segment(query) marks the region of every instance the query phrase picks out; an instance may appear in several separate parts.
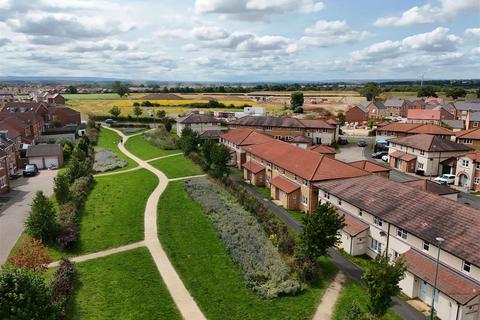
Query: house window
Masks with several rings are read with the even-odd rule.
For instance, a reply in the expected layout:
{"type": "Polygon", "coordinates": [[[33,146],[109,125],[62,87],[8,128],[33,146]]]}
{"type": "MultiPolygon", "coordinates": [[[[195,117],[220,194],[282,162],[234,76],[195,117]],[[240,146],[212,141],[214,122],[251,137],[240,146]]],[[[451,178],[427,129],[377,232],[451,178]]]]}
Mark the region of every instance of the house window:
{"type": "Polygon", "coordinates": [[[4,176],[0,178],[0,187],[3,187],[7,185],[7,181],[6,176],[4,176]]]}
{"type": "Polygon", "coordinates": [[[476,170],[480,170],[480,163],[477,163],[476,166],[476,170]]]}
{"type": "Polygon", "coordinates": [[[308,181],[306,180],[304,180],[303,184],[306,186],[308,186],[308,181]]]}
{"type": "Polygon", "coordinates": [[[469,165],[469,161],[467,160],[462,160],[462,166],[464,167],[468,167],[469,165]]]}
{"type": "Polygon", "coordinates": [[[302,194],[301,200],[302,204],[307,205],[308,203],[308,198],[303,195],[302,194]]]}
{"type": "Polygon", "coordinates": [[[463,144],[472,144],[473,142],[473,140],[471,139],[463,139],[463,144]]]}
{"type": "Polygon", "coordinates": [[[383,224],[383,220],[377,217],[374,217],[374,224],[381,227],[383,224]]]}
{"type": "Polygon", "coordinates": [[[478,127],[479,123],[478,122],[474,122],[473,125],[473,127],[478,127]]]}
{"type": "Polygon", "coordinates": [[[423,250],[428,252],[429,251],[430,243],[425,241],[423,243],[423,250]]]}
{"type": "Polygon", "coordinates": [[[381,251],[382,244],[378,241],[374,239],[372,239],[371,246],[371,247],[375,252],[380,253],[381,251]]]}
{"type": "Polygon", "coordinates": [[[340,199],[338,199],[338,205],[342,205],[342,200],[340,199]]]}
{"type": "Polygon", "coordinates": [[[399,258],[400,254],[394,250],[392,250],[393,254],[392,257],[393,261],[395,261],[399,258]]]}
{"type": "Polygon", "coordinates": [[[465,261],[464,260],[462,270],[465,272],[470,273],[471,268],[471,264],[469,262],[465,261]]]}
{"type": "Polygon", "coordinates": [[[330,199],[330,194],[326,192],[324,192],[324,198],[329,199],[330,199]]]}
{"type": "Polygon", "coordinates": [[[424,155],[425,154],[424,150],[420,150],[420,155],[424,155]]]}
{"type": "Polygon", "coordinates": [[[419,169],[423,169],[424,168],[424,164],[419,162],[418,164],[417,162],[417,165],[419,169]]]}
{"type": "Polygon", "coordinates": [[[328,129],[326,128],[324,128],[323,131],[323,133],[328,133],[328,129]]]}
{"type": "Polygon", "coordinates": [[[480,177],[475,177],[474,180],[474,184],[480,184],[480,177]]]}
{"type": "Polygon", "coordinates": [[[398,228],[397,229],[397,236],[403,239],[407,239],[407,233],[404,229],[398,228]]]}
{"type": "Polygon", "coordinates": [[[360,208],[359,212],[359,216],[363,216],[363,212],[360,208]]]}

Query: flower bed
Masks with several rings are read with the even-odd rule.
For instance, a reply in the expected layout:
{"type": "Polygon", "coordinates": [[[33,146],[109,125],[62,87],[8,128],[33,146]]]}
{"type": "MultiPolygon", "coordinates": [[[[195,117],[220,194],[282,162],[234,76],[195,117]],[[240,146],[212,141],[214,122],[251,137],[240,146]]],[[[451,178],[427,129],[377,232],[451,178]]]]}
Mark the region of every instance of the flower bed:
{"type": "Polygon", "coordinates": [[[268,238],[255,218],[238,203],[234,197],[227,193],[219,186],[206,179],[195,179],[185,181],[183,185],[185,189],[194,200],[200,204],[212,222],[219,235],[224,242],[233,259],[242,268],[247,286],[260,296],[269,299],[284,295],[291,295],[299,293],[302,289],[301,285],[292,271],[282,258],[277,249],[268,238]]]}
{"type": "Polygon", "coordinates": [[[108,171],[113,170],[127,166],[128,162],[118,157],[112,150],[99,147],[95,147],[95,161],[92,169],[96,172],[104,172],[108,171]]]}

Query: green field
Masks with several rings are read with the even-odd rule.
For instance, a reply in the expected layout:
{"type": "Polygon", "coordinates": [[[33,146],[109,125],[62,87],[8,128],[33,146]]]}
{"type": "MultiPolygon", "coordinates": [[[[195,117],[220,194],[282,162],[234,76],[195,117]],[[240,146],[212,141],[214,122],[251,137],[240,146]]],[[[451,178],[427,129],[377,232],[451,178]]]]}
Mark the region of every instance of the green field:
{"type": "Polygon", "coordinates": [[[129,138],[125,144],[125,146],[128,150],[139,158],[143,160],[147,160],[163,156],[182,152],[179,150],[164,150],[157,147],[151,144],[144,139],[143,135],[138,135],[133,137],[129,138]]]}
{"type": "Polygon", "coordinates": [[[180,155],[174,156],[166,158],[153,161],[149,164],[160,170],[169,178],[177,178],[191,176],[199,175],[204,174],[200,167],[187,158],[182,154],[180,155]]]}
{"type": "Polygon", "coordinates": [[[136,162],[124,154],[120,151],[117,145],[120,141],[120,136],[115,132],[111,130],[105,128],[101,128],[99,134],[97,145],[98,147],[107,148],[113,151],[116,155],[122,159],[126,160],[129,163],[125,167],[117,169],[116,170],[123,170],[131,168],[138,166],[136,162]]]}
{"type": "Polygon", "coordinates": [[[163,282],[146,247],[133,250],[115,254],[110,256],[76,264],[79,275],[79,286],[76,290],[74,297],[68,307],[68,319],[96,320],[104,319],[141,320],[174,319],[182,319],[163,282]]]}
{"type": "Polygon", "coordinates": [[[232,260],[225,247],[199,205],[190,198],[179,182],[170,182],[161,198],[158,210],[158,228],[160,240],[170,259],[190,292],[208,319],[228,319],[232,320],[239,319],[311,319],[318,303],[325,289],[336,270],[334,265],[330,261],[322,260],[324,279],[314,288],[310,288],[298,296],[277,298],[273,300],[263,300],[245,286],[242,273],[232,260]]]}

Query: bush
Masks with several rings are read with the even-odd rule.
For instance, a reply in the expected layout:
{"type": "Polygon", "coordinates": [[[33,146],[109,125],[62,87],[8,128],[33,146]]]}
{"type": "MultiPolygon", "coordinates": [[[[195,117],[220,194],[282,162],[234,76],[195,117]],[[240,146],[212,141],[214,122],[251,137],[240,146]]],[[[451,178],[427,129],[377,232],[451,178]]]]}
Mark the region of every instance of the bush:
{"type": "Polygon", "coordinates": [[[61,227],[77,223],[78,219],[78,210],[73,202],[67,202],[67,203],[60,205],[58,211],[58,217],[59,223],[61,227]]]}
{"type": "Polygon", "coordinates": [[[70,185],[70,178],[64,173],[59,173],[54,179],[54,188],[53,190],[58,204],[62,204],[66,202],[70,199],[70,189],[69,191],[70,185]]]}
{"type": "Polygon", "coordinates": [[[69,224],[62,226],[62,227],[57,237],[57,242],[61,249],[67,251],[71,250],[74,248],[80,237],[80,232],[78,224],[69,224]]]}
{"type": "Polygon", "coordinates": [[[115,153],[109,149],[97,147],[95,149],[95,161],[92,169],[96,172],[104,172],[124,167],[129,163],[126,160],[122,159],[115,153]]]}
{"type": "Polygon", "coordinates": [[[56,306],[58,310],[60,310],[62,319],[66,317],[65,310],[69,299],[72,295],[74,291],[75,287],[76,271],[74,263],[67,259],[63,258],[60,262],[59,268],[55,271],[51,285],[51,294],[50,299],[52,304],[56,306]]]}
{"type": "Polygon", "coordinates": [[[260,296],[269,299],[284,295],[293,295],[301,292],[301,285],[288,266],[283,260],[278,251],[267,237],[261,227],[252,215],[241,207],[232,195],[227,193],[219,186],[210,182],[206,179],[195,179],[183,182],[184,187],[191,197],[201,205],[225,244],[234,261],[238,264],[243,271],[247,286],[260,296]]]}
{"type": "Polygon", "coordinates": [[[55,238],[58,228],[56,221],[56,215],[52,204],[50,200],[39,190],[33,200],[32,206],[29,217],[27,219],[25,225],[26,231],[28,235],[35,239],[42,240],[42,242],[47,243],[55,238]]]}
{"type": "Polygon", "coordinates": [[[48,252],[48,248],[42,244],[41,240],[31,239],[23,241],[21,245],[15,250],[15,254],[8,259],[8,263],[13,265],[19,268],[25,267],[30,269],[34,271],[45,271],[48,265],[51,261],[48,252]]]}
{"type": "Polygon", "coordinates": [[[70,187],[70,191],[72,198],[73,203],[75,204],[77,208],[81,207],[85,201],[91,188],[93,179],[92,176],[85,176],[77,179],[75,181],[70,187]]]}
{"type": "Polygon", "coordinates": [[[165,127],[160,126],[157,129],[145,132],[143,135],[144,139],[151,144],[161,149],[168,150],[173,150],[178,148],[177,143],[177,136],[173,135],[166,131],[165,127]]]}
{"type": "Polygon", "coordinates": [[[316,282],[321,276],[319,269],[320,270],[318,265],[315,261],[308,258],[304,256],[299,256],[295,258],[295,268],[298,276],[303,282],[312,283],[316,282]]]}

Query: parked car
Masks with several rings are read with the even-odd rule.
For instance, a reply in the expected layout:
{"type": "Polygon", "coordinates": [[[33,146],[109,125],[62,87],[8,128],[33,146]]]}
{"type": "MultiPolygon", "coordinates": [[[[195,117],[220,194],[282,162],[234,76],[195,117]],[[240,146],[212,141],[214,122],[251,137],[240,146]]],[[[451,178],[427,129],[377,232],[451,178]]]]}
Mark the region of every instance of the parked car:
{"type": "Polygon", "coordinates": [[[375,159],[382,159],[383,156],[388,155],[388,151],[381,151],[371,154],[371,157],[375,159]]]}
{"type": "Polygon", "coordinates": [[[441,176],[436,177],[433,181],[440,184],[453,184],[455,180],[455,175],[451,174],[444,174],[441,176]]]}
{"type": "Polygon", "coordinates": [[[389,161],[389,157],[388,154],[381,157],[381,158],[384,162],[388,162],[389,161]]]}
{"type": "Polygon", "coordinates": [[[348,144],[348,140],[345,138],[339,138],[338,140],[338,144],[341,145],[346,145],[348,144]]]}
{"type": "Polygon", "coordinates": [[[38,168],[37,168],[36,164],[28,164],[25,167],[24,171],[23,169],[23,176],[25,177],[32,176],[36,176],[38,172],[38,168]]]}
{"type": "Polygon", "coordinates": [[[367,145],[367,144],[365,140],[360,140],[357,142],[357,146],[362,147],[366,147],[367,145]]]}
{"type": "Polygon", "coordinates": [[[113,119],[108,118],[108,119],[105,120],[105,123],[110,125],[111,124],[115,123],[114,122],[113,119]]]}

